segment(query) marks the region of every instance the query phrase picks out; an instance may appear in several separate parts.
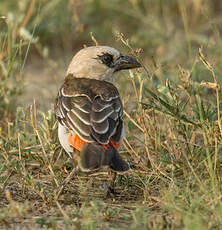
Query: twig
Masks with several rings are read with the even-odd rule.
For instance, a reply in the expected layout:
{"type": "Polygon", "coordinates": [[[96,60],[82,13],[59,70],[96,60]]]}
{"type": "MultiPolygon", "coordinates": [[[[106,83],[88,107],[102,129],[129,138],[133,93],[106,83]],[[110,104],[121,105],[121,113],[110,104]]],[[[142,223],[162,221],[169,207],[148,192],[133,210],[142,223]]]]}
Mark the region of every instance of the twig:
{"type": "Polygon", "coordinates": [[[124,109],[124,113],[133,124],[139,129],[143,132],[144,132],[144,129],[134,121],[134,120],[124,109]]]}
{"type": "Polygon", "coordinates": [[[218,84],[217,81],[216,76],[214,70],[212,66],[206,59],[202,52],[202,50],[203,49],[199,48],[199,55],[200,59],[205,66],[211,73],[214,81],[216,94],[217,111],[217,116],[218,120],[217,118],[218,125],[220,132],[221,138],[222,136],[222,129],[220,113],[220,104],[219,93],[219,89],[220,89],[218,84]]]}
{"type": "Polygon", "coordinates": [[[32,0],[32,2],[31,2],[26,15],[25,16],[25,17],[21,25],[21,29],[22,27],[26,27],[26,26],[32,14],[35,4],[36,0],[32,0]]]}
{"type": "Polygon", "coordinates": [[[59,209],[65,220],[70,222],[71,221],[69,217],[62,208],[58,201],[59,200],[56,200],[56,204],[59,209]]]}
{"type": "Polygon", "coordinates": [[[66,176],[66,178],[62,183],[59,188],[56,194],[56,199],[57,201],[59,197],[66,185],[68,184],[75,174],[78,168],[76,167],[75,166],[71,172],[67,178],[66,176]]]}

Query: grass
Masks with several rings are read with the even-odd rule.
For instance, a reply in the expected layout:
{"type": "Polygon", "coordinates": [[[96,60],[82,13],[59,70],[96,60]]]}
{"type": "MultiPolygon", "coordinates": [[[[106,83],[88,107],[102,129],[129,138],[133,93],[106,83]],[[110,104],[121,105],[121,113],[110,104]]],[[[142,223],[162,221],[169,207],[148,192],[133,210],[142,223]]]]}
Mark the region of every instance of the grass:
{"type": "Polygon", "coordinates": [[[7,229],[182,229],[222,229],[221,216],[222,212],[221,171],[222,158],[221,89],[221,51],[220,26],[221,17],[217,10],[221,7],[220,1],[216,3],[209,1],[145,1],[92,1],[42,1],[23,1],[17,10],[17,3],[11,4],[6,0],[1,2],[1,15],[0,24],[3,28],[0,34],[0,191],[0,229],[7,229]],[[118,175],[116,185],[118,195],[105,198],[105,183],[110,179],[106,171],[88,175],[79,171],[77,176],[67,185],[57,201],[56,193],[60,185],[73,169],[73,162],[62,149],[58,141],[57,132],[57,123],[50,105],[47,111],[40,111],[38,99],[30,105],[20,103],[19,99],[26,91],[26,68],[36,56],[52,67],[54,62],[60,62],[62,49],[64,53],[77,48],[71,46],[74,41],[77,46],[88,40],[90,30],[99,42],[113,45],[137,57],[144,65],[143,70],[124,72],[118,83],[125,110],[124,119],[127,134],[120,152],[129,163],[131,168],[130,173],[118,175]],[[110,19],[105,17],[106,13],[115,21],[115,28],[111,28],[110,19]],[[98,25],[99,15],[104,19],[104,24],[98,25]],[[64,26],[55,26],[61,18],[64,26]],[[127,35],[116,33],[116,29],[127,35]],[[79,37],[72,36],[78,31],[79,37]],[[143,47],[143,51],[133,47],[143,47]],[[3,9],[7,10],[8,14],[3,13],[3,9]]]}

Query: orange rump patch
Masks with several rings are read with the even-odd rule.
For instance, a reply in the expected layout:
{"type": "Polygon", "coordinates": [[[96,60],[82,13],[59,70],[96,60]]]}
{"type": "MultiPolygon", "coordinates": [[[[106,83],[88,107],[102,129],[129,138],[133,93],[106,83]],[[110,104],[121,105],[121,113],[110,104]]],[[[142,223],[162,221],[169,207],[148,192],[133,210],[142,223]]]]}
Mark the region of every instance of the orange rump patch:
{"type": "MultiPolygon", "coordinates": [[[[75,148],[76,149],[80,151],[81,151],[82,146],[85,144],[87,144],[87,142],[83,140],[76,134],[70,134],[68,138],[69,144],[75,148]]],[[[114,142],[111,138],[109,144],[102,144],[102,145],[104,149],[108,149],[109,147],[109,145],[111,145],[116,149],[118,149],[120,145],[120,142],[114,142]]]]}
{"type": "Polygon", "coordinates": [[[81,151],[82,145],[86,144],[88,142],[83,141],[77,134],[70,134],[68,138],[69,144],[75,148],[76,149],[80,151],[81,151]]]}
{"type": "Polygon", "coordinates": [[[110,144],[116,149],[118,149],[120,145],[120,142],[114,142],[111,138],[110,140],[110,144]]]}
{"type": "Polygon", "coordinates": [[[102,145],[104,149],[108,149],[109,147],[109,145],[111,145],[116,149],[118,149],[120,145],[120,142],[115,142],[111,139],[110,138],[109,144],[102,144],[102,145]]]}

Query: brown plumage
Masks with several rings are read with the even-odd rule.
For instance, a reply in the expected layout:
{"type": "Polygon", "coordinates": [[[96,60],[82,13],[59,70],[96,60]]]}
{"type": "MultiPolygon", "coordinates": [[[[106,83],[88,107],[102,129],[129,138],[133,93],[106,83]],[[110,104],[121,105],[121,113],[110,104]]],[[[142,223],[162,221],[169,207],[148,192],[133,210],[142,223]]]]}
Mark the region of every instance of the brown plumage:
{"type": "Polygon", "coordinates": [[[126,55],[122,55],[120,52],[113,48],[105,46],[95,46],[82,49],[75,55],[71,62],[67,71],[67,75],[61,88],[58,93],[55,104],[55,113],[59,123],[58,133],[60,142],[63,147],[70,156],[74,148],[80,150],[80,160],[79,164],[81,169],[86,171],[96,169],[106,165],[115,171],[126,172],[129,168],[128,164],[122,159],[117,150],[123,138],[123,111],[122,104],[118,90],[113,84],[120,70],[134,68],[142,66],[136,60],[126,55]]]}

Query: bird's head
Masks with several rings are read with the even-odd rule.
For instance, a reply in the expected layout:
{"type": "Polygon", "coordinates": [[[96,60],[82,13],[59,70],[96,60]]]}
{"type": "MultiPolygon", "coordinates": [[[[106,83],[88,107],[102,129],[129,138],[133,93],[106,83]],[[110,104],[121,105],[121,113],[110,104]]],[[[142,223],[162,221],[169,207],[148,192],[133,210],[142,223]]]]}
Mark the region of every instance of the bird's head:
{"type": "Polygon", "coordinates": [[[67,71],[67,75],[70,74],[78,78],[90,78],[112,82],[115,80],[115,76],[118,71],[126,69],[131,69],[141,67],[141,64],[135,59],[129,56],[122,54],[117,50],[111,47],[105,46],[92,46],[80,50],[73,58],[69,66],[67,71]]]}

